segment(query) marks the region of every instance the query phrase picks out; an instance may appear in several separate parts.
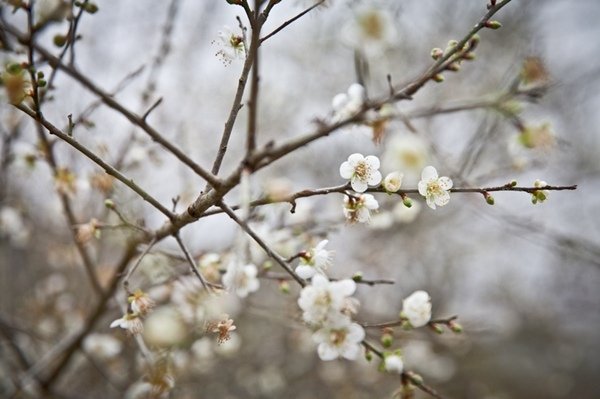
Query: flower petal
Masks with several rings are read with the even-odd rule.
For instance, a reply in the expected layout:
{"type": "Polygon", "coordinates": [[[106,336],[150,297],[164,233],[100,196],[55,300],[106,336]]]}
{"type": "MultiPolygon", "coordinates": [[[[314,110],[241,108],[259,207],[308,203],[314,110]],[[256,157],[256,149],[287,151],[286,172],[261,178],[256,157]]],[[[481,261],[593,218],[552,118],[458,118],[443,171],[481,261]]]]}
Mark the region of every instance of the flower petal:
{"type": "Polygon", "coordinates": [[[432,166],[426,166],[423,170],[421,176],[421,180],[427,182],[438,178],[438,173],[436,169],[432,166]]]}
{"type": "Polygon", "coordinates": [[[355,360],[360,352],[360,348],[358,344],[351,344],[345,346],[342,351],[341,354],[343,357],[349,360],[355,360]]]}
{"type": "Polygon", "coordinates": [[[424,181],[419,181],[418,184],[418,190],[421,195],[426,197],[427,195],[427,183],[424,181]]]}
{"type": "Polygon", "coordinates": [[[340,169],[339,169],[341,177],[345,179],[350,179],[353,175],[355,171],[354,167],[350,165],[350,163],[346,161],[340,165],[340,169]]]}
{"type": "Polygon", "coordinates": [[[365,182],[361,180],[357,179],[352,179],[351,181],[351,185],[353,190],[359,193],[362,193],[366,191],[368,187],[368,184],[365,182]]]}
{"type": "Polygon", "coordinates": [[[372,172],[367,181],[368,185],[375,186],[379,185],[381,183],[382,177],[381,173],[378,171],[372,172]]]}
{"type": "Polygon", "coordinates": [[[351,295],[355,292],[356,288],[356,284],[353,280],[347,279],[343,280],[334,282],[331,284],[333,289],[335,290],[337,294],[344,296],[349,296],[351,295]]]}
{"type": "Polygon", "coordinates": [[[321,359],[321,360],[326,361],[337,359],[339,357],[339,353],[334,347],[329,344],[325,343],[320,343],[318,347],[318,354],[321,359]]]}
{"type": "Polygon", "coordinates": [[[363,103],[364,101],[366,94],[365,88],[361,85],[357,83],[353,83],[348,89],[348,95],[352,101],[363,103]]]}
{"type": "Polygon", "coordinates": [[[443,190],[450,190],[453,186],[453,182],[450,178],[446,177],[440,177],[438,180],[438,182],[440,186],[443,190]]]}
{"type": "Polygon", "coordinates": [[[427,196],[426,198],[426,202],[429,207],[434,210],[436,209],[436,204],[435,206],[434,198],[431,196],[427,196]]]}
{"type": "Polygon", "coordinates": [[[343,109],[348,102],[348,98],[347,94],[343,93],[340,93],[335,96],[332,101],[332,108],[336,111],[343,109]]]}
{"type": "Polygon", "coordinates": [[[362,154],[358,153],[353,153],[355,154],[352,154],[348,157],[348,161],[351,166],[356,167],[359,163],[364,161],[364,157],[362,154]]]}
{"type": "Polygon", "coordinates": [[[436,196],[435,199],[435,204],[439,206],[443,206],[447,204],[449,202],[450,198],[450,196],[448,192],[447,191],[443,191],[443,192],[436,196]]]}
{"type": "Polygon", "coordinates": [[[373,155],[370,155],[365,157],[365,161],[369,167],[370,167],[373,169],[379,169],[380,165],[380,161],[379,158],[373,155]]]}
{"type": "Polygon", "coordinates": [[[317,270],[313,267],[306,265],[299,265],[295,270],[296,274],[300,277],[304,279],[309,279],[315,275],[317,270]]]}

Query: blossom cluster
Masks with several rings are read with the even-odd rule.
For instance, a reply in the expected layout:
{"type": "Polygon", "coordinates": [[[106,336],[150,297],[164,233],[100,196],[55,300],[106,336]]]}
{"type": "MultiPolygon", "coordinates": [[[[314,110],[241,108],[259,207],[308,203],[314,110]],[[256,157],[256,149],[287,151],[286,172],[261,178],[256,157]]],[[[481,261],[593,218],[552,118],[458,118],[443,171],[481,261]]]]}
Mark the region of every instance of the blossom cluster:
{"type": "Polygon", "coordinates": [[[356,283],[352,280],[331,281],[325,276],[321,274],[315,274],[310,284],[303,288],[297,303],[303,311],[303,320],[314,329],[313,339],[318,345],[318,355],[323,360],[333,360],[341,357],[352,360],[356,358],[360,352],[360,344],[365,336],[364,329],[358,324],[352,321],[351,315],[357,311],[358,301],[350,296],[356,291],[356,283]]]}
{"type": "MultiPolygon", "coordinates": [[[[344,215],[351,222],[365,223],[370,221],[371,216],[370,212],[379,209],[379,204],[372,194],[365,194],[369,187],[377,187],[381,185],[384,191],[390,194],[398,192],[401,187],[404,174],[398,171],[391,172],[383,179],[379,170],[380,164],[379,158],[373,155],[364,156],[358,152],[349,156],[348,160],[342,163],[339,170],[341,177],[350,181],[350,185],[356,193],[344,195],[344,215]]],[[[441,207],[449,202],[450,196],[449,192],[453,185],[452,179],[445,177],[439,177],[436,169],[432,166],[426,166],[421,173],[421,179],[418,184],[418,191],[426,200],[427,205],[432,209],[436,209],[436,205],[441,207]]],[[[412,203],[405,200],[407,206],[412,203]]]]}

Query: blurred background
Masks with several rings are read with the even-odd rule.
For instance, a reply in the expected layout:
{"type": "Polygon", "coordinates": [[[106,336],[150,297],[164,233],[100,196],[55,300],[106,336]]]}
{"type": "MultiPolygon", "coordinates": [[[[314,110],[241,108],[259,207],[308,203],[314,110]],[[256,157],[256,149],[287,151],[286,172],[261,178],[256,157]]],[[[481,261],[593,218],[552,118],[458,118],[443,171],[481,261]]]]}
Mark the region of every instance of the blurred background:
{"type": "MultiPolygon", "coordinates": [[[[444,83],[428,83],[412,100],[397,103],[404,120],[390,121],[380,144],[373,143],[371,129],[363,126],[342,129],[286,157],[250,178],[253,197],[342,184],[338,169],[351,153],[375,154],[382,159],[382,172],[404,171],[406,188],[414,188],[424,165],[433,165],[459,187],[491,187],[517,180],[520,186],[532,186],[536,178],[554,185],[579,185],[576,191],[550,192],[546,202],[534,205],[527,193],[497,193],[492,207],[479,194],[453,194],[449,204],[432,212],[415,194],[415,207],[407,210],[396,197],[379,194],[380,209],[368,226],[345,223],[340,194],[298,200],[295,215],[286,204],[258,208],[252,215],[252,224],[283,256],[291,256],[327,237],[336,253],[329,274],[340,279],[361,271],[366,279],[391,279],[394,285],[360,286],[357,293],[361,306],[357,320],[374,323],[396,319],[404,297],[421,288],[432,296],[434,318],[458,315],[465,333],[438,335],[426,329],[396,333],[395,347],[402,347],[405,367],[418,373],[444,396],[456,398],[598,398],[600,299],[600,199],[600,134],[600,80],[599,1],[534,0],[511,2],[495,16],[503,28],[483,31],[475,60],[463,63],[459,72],[446,74],[444,83]],[[439,113],[454,106],[472,109],[439,113]],[[515,87],[530,94],[515,95],[515,87]]],[[[245,299],[209,300],[193,282],[174,239],[160,243],[143,262],[133,282],[157,301],[157,323],[180,338],[157,349],[175,380],[172,398],[359,398],[392,397],[400,379],[377,372],[377,363],[319,360],[308,329],[301,324],[296,286],[286,295],[277,279],[261,279],[261,290],[245,299]],[[206,331],[206,319],[227,312],[238,327],[231,339],[220,345],[206,331]]],[[[429,66],[432,47],[446,48],[449,39],[460,40],[486,12],[486,1],[405,0],[401,2],[335,0],[313,11],[262,45],[258,144],[299,136],[316,128],[316,119],[331,116],[331,99],[360,79],[373,99],[387,95],[389,74],[394,85],[410,82],[429,66]]],[[[164,99],[147,120],[201,165],[211,166],[232,101],[244,60],[234,59],[229,66],[219,58],[219,32],[226,26],[239,33],[237,18],[244,11],[223,1],[155,0],[135,2],[99,1],[99,11],[81,18],[75,60],[76,68],[130,109],[142,115],[158,98],[164,99]]],[[[95,300],[69,230],[62,206],[32,122],[3,98],[0,110],[1,158],[0,185],[0,397],[34,397],[36,393],[15,392],[15,382],[86,320],[95,300]]],[[[65,129],[69,113],[79,122],[74,137],[120,169],[168,207],[177,196],[179,212],[204,188],[204,182],[116,112],[98,103],[92,94],[63,73],[58,73],[43,109],[46,119],[65,129]]],[[[119,292],[54,386],[56,398],[144,397],[143,362],[133,338],[107,326],[121,315],[125,295],[119,292]]],[[[76,219],[84,225],[93,218],[112,225],[119,220],[103,206],[108,197],[128,219],[152,229],[162,226],[165,218],[119,183],[103,180],[101,170],[60,141],[53,148],[57,159],[72,175],[68,189],[76,219]]],[[[234,223],[216,214],[183,229],[182,237],[206,274],[218,278],[242,237],[234,223]]],[[[100,237],[84,240],[103,285],[109,280],[130,230],[104,228],[100,237]]],[[[241,109],[221,174],[233,171],[243,156],[247,113],[241,109]]],[[[314,2],[287,0],[275,6],[263,31],[269,32],[314,2]]],[[[68,31],[68,21],[59,18],[42,29],[37,42],[58,54],[53,38],[68,31]]],[[[1,5],[3,19],[25,32],[25,14],[12,13],[7,1],[1,5]]],[[[3,64],[27,60],[24,52],[2,51],[3,64]]],[[[249,247],[251,260],[259,266],[270,265],[260,248],[249,247]]],[[[36,1],[42,19],[58,2],[36,1]]],[[[230,205],[238,202],[235,190],[225,198],[230,205]]],[[[367,334],[376,342],[381,332],[370,329],[367,334]]],[[[50,76],[48,64],[39,68],[50,76]]]]}

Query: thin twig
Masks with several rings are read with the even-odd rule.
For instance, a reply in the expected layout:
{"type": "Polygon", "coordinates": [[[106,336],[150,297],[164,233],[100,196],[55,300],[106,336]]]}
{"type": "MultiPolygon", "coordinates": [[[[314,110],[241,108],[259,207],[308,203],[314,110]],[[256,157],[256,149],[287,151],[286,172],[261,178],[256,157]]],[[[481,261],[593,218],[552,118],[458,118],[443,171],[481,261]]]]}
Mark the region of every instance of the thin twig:
{"type": "Polygon", "coordinates": [[[174,218],[174,214],[139,186],[131,179],[129,179],[94,153],[81,144],[76,140],[56,127],[48,121],[41,115],[37,115],[36,112],[21,104],[14,106],[33,118],[47,129],[49,133],[58,137],[70,145],[85,156],[104,169],[105,172],[120,181],[170,219],[174,218]]]}
{"type": "Polygon", "coordinates": [[[179,246],[183,252],[192,272],[197,276],[204,289],[210,292],[210,288],[202,275],[199,270],[189,251],[186,247],[181,239],[179,232],[174,235],[174,239],[175,238],[179,246]]]}
{"type": "Polygon", "coordinates": [[[291,276],[302,287],[306,286],[306,281],[300,277],[293,271],[284,258],[268,246],[251,228],[248,224],[240,219],[225,203],[221,201],[218,206],[222,208],[227,215],[233,220],[250,236],[255,240],[257,244],[291,276]]]}
{"type": "Polygon", "coordinates": [[[265,36],[260,39],[260,44],[261,44],[281,31],[291,24],[310,12],[311,11],[321,5],[326,1],[324,0],[319,1],[290,19],[281,24],[280,26],[265,36]]]}

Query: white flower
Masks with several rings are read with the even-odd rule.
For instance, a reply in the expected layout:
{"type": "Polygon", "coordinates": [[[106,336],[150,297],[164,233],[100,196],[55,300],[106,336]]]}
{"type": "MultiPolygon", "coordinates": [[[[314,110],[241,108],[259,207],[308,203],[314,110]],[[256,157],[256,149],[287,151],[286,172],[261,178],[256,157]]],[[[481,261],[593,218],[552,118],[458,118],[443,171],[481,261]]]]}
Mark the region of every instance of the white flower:
{"type": "MultiPolygon", "coordinates": [[[[535,204],[544,202],[547,199],[548,195],[548,191],[546,190],[537,190],[532,193],[532,203],[535,204]]],[[[547,182],[539,180],[536,179],[534,183],[534,187],[538,188],[542,188],[548,186],[547,182]]]]}
{"type": "Polygon", "coordinates": [[[222,31],[219,31],[218,38],[211,44],[220,46],[221,48],[216,54],[217,57],[221,59],[224,65],[229,65],[235,59],[243,59],[246,55],[246,47],[243,35],[234,34],[229,27],[225,26],[222,31]]]}
{"type": "Polygon", "coordinates": [[[349,319],[341,318],[334,323],[326,326],[320,329],[313,334],[313,340],[318,344],[318,354],[322,361],[334,360],[339,357],[343,357],[350,360],[354,360],[360,352],[360,342],[365,338],[365,331],[360,325],[350,322],[349,319]]]}
{"type": "Polygon", "coordinates": [[[403,177],[403,173],[397,172],[392,172],[387,175],[383,181],[383,186],[386,191],[390,193],[392,193],[396,192],[400,189],[402,182],[403,177]]]}
{"type": "Polygon", "coordinates": [[[340,93],[335,96],[332,101],[332,107],[334,111],[333,121],[337,122],[346,119],[354,115],[362,109],[366,97],[366,93],[364,87],[357,83],[353,83],[348,89],[347,93],[340,93]]]}
{"type": "Polygon", "coordinates": [[[258,290],[260,284],[257,275],[258,271],[255,265],[251,264],[240,266],[237,261],[233,260],[229,265],[226,272],[223,276],[223,283],[228,290],[233,291],[240,297],[244,298],[248,296],[248,294],[258,290]]]}
{"type": "Polygon", "coordinates": [[[147,343],[153,346],[160,347],[170,347],[181,344],[185,339],[187,335],[187,328],[181,316],[174,307],[162,307],[154,312],[146,319],[145,323],[144,338],[147,343]]]}
{"type": "Polygon", "coordinates": [[[141,320],[137,314],[127,313],[122,317],[113,321],[110,325],[110,328],[120,327],[121,328],[127,330],[130,334],[135,335],[141,333],[143,330],[143,324],[141,320]]]}
{"type": "Polygon", "coordinates": [[[421,180],[418,184],[418,192],[425,197],[427,205],[432,209],[436,209],[436,206],[443,206],[447,204],[450,198],[449,191],[452,187],[453,183],[451,179],[447,177],[438,177],[438,173],[433,166],[427,166],[422,170],[421,180]]]}
{"type": "Polygon", "coordinates": [[[432,307],[431,302],[431,298],[427,292],[420,290],[413,293],[408,297],[403,300],[402,316],[406,317],[410,323],[412,327],[417,328],[425,325],[431,320],[431,311],[432,307]]]}
{"type": "Polygon", "coordinates": [[[345,217],[352,223],[356,222],[363,223],[369,222],[370,218],[370,211],[379,209],[379,205],[374,196],[370,194],[361,194],[350,197],[346,195],[344,198],[344,209],[343,209],[345,217]]]}
{"type": "Polygon", "coordinates": [[[83,342],[83,348],[86,352],[104,359],[111,359],[118,355],[122,349],[122,342],[108,334],[102,334],[94,333],[87,336],[83,342]]]}
{"type": "Polygon", "coordinates": [[[0,209],[0,238],[7,237],[13,245],[20,247],[24,247],[28,242],[30,235],[30,230],[26,225],[19,211],[11,207],[5,206],[0,209]]]}
{"type": "Polygon", "coordinates": [[[310,324],[318,325],[325,322],[330,318],[339,316],[346,307],[349,297],[353,294],[356,289],[356,283],[352,280],[348,279],[339,281],[331,282],[324,275],[316,274],[312,279],[311,284],[303,288],[297,303],[303,311],[303,317],[304,321],[310,324]]]}
{"type": "Polygon", "coordinates": [[[340,166],[340,176],[345,179],[350,179],[352,189],[357,192],[362,193],[366,191],[369,185],[371,186],[375,186],[379,185],[382,179],[382,175],[379,171],[380,163],[379,159],[375,156],[371,155],[364,157],[361,153],[356,153],[349,156],[347,161],[343,162],[340,166]]]}
{"type": "Polygon", "coordinates": [[[387,372],[401,374],[403,371],[403,367],[404,367],[402,358],[399,355],[395,354],[391,354],[391,355],[386,356],[384,360],[384,367],[387,372]]]}
{"type": "Polygon", "coordinates": [[[130,305],[132,312],[141,315],[145,315],[153,308],[155,304],[153,300],[143,291],[138,289],[132,294],[128,297],[128,301],[130,305]]]}
{"type": "Polygon", "coordinates": [[[394,134],[386,143],[385,150],[382,156],[382,164],[385,170],[399,170],[404,172],[404,183],[412,185],[418,183],[420,171],[427,165],[428,157],[428,148],[427,144],[420,136],[410,133],[404,134],[394,134]]]}
{"type": "Polygon", "coordinates": [[[397,32],[393,24],[393,19],[389,13],[379,8],[364,8],[358,12],[354,20],[350,22],[342,28],[342,40],[347,44],[351,46],[362,50],[371,56],[381,55],[383,51],[397,40],[397,32]]]}
{"type": "Polygon", "coordinates": [[[324,273],[331,262],[332,252],[325,249],[325,247],[329,240],[322,240],[317,245],[317,246],[311,249],[300,257],[300,263],[295,270],[295,271],[301,278],[308,279],[313,277],[316,273],[324,273]]]}

